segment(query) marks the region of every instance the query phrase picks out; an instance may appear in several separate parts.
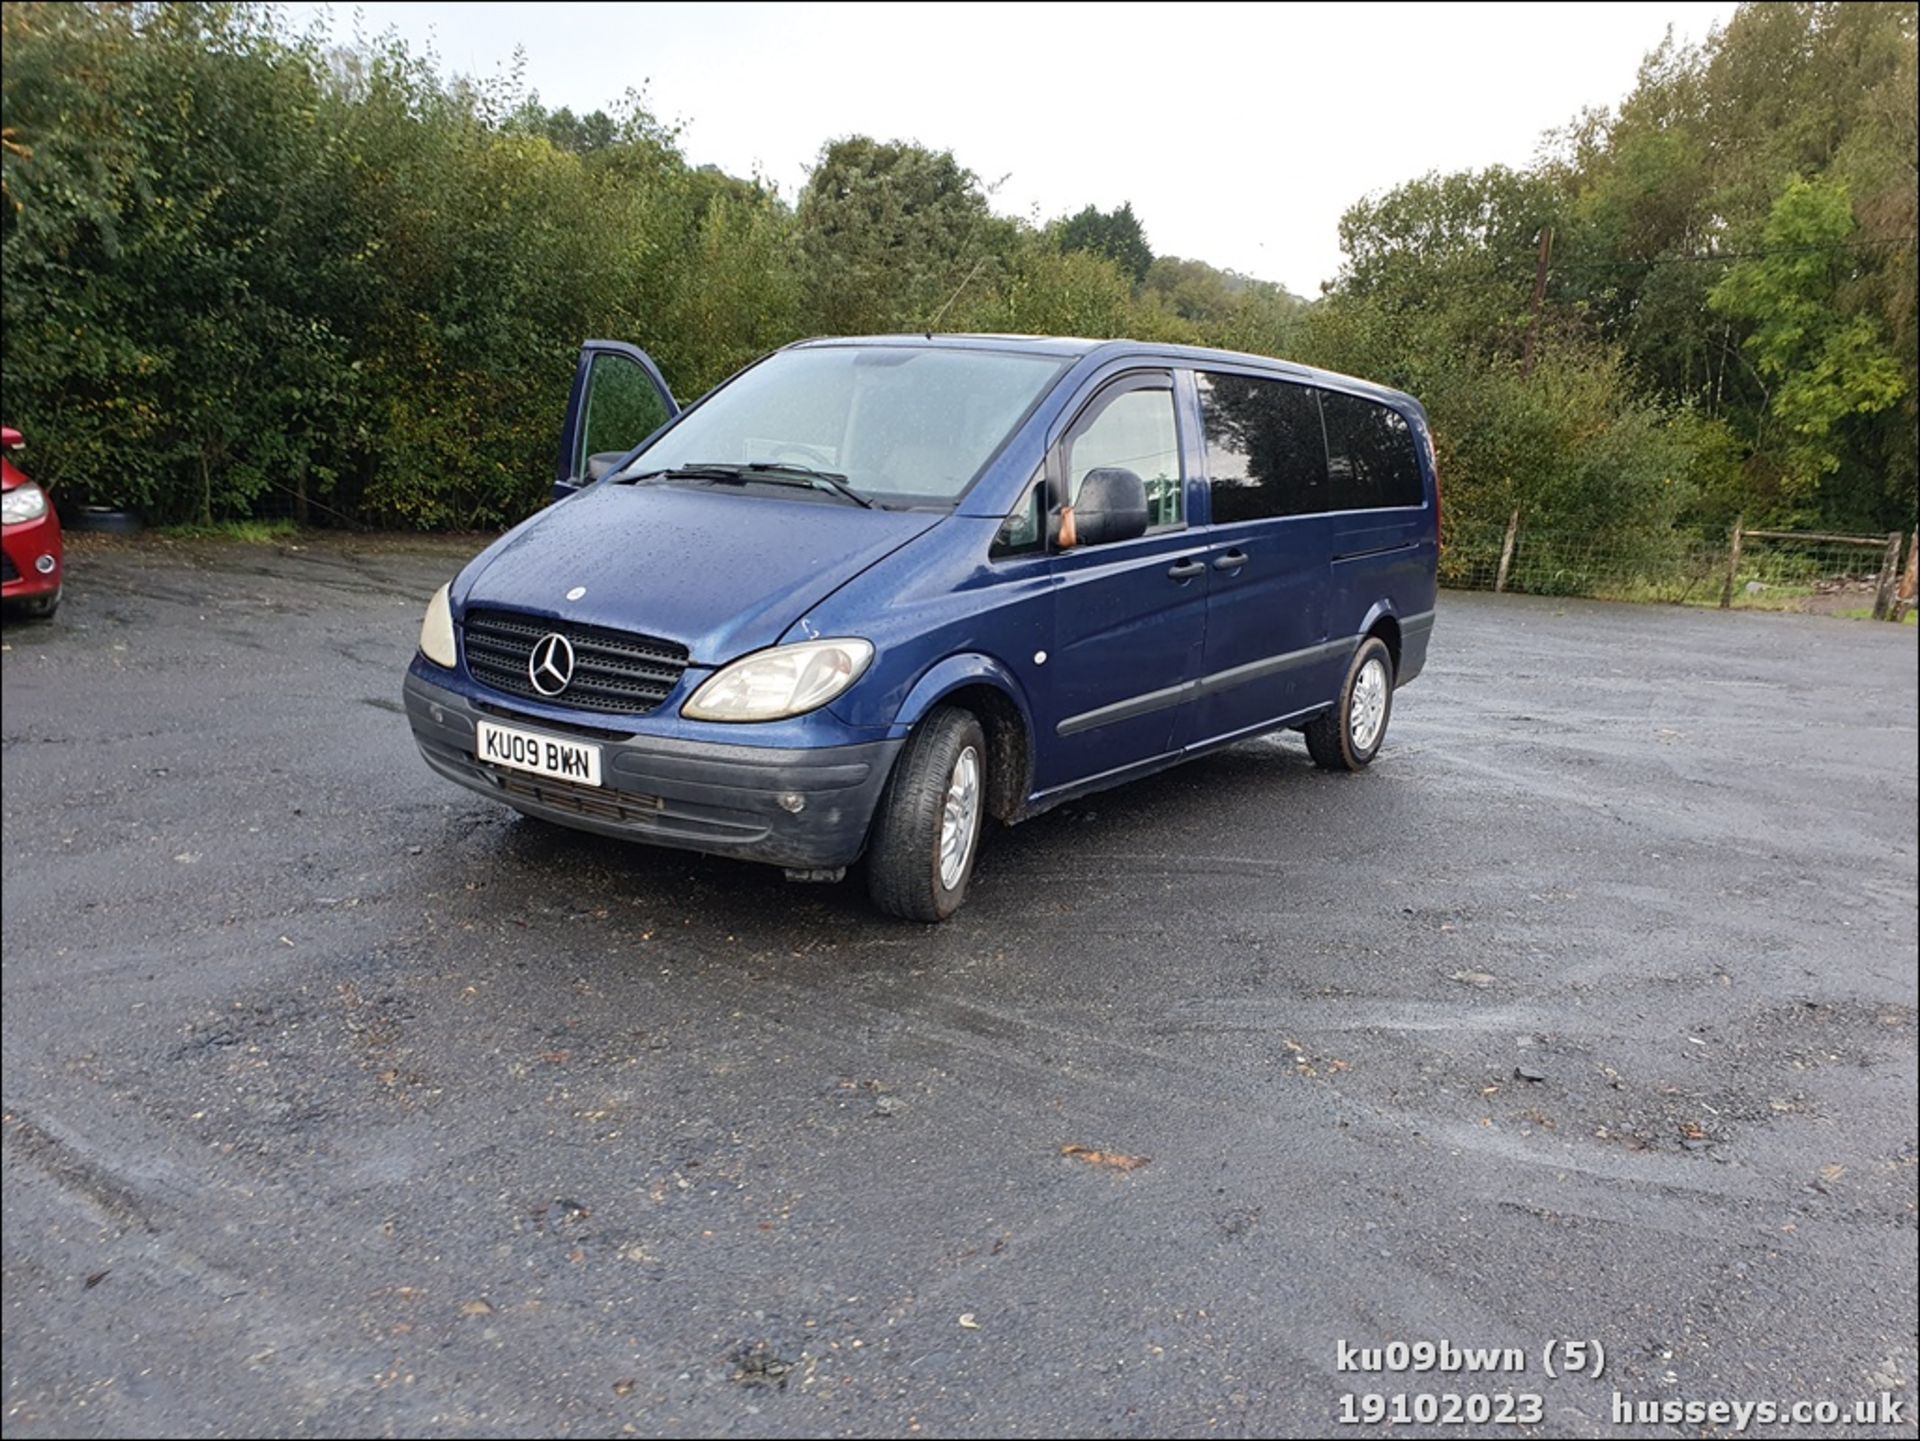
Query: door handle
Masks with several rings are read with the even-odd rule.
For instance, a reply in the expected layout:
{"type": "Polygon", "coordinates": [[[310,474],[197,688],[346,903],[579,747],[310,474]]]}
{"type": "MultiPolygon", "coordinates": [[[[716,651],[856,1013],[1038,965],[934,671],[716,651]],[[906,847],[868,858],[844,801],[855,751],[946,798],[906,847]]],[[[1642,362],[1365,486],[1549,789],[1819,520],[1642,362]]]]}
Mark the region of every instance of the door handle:
{"type": "Polygon", "coordinates": [[[1181,581],[1187,580],[1202,574],[1205,568],[1204,562],[1199,557],[1187,557],[1177,562],[1168,569],[1167,574],[1170,578],[1181,581]]]}
{"type": "Polygon", "coordinates": [[[1212,563],[1215,569],[1223,571],[1236,571],[1245,566],[1249,560],[1246,553],[1236,548],[1216,557],[1212,563]]]}

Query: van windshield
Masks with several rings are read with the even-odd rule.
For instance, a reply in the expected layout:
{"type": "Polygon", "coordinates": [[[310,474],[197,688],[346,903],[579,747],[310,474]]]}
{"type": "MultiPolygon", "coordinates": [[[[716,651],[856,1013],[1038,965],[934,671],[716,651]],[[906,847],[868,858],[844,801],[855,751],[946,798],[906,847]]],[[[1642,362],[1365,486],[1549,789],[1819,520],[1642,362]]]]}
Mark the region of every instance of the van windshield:
{"type": "Polygon", "coordinates": [[[625,467],[627,478],[711,466],[789,466],[833,473],[862,495],[882,504],[950,504],[957,500],[1067,363],[1058,357],[951,348],[902,346],[822,346],[779,352],[705,399],[625,467]]]}

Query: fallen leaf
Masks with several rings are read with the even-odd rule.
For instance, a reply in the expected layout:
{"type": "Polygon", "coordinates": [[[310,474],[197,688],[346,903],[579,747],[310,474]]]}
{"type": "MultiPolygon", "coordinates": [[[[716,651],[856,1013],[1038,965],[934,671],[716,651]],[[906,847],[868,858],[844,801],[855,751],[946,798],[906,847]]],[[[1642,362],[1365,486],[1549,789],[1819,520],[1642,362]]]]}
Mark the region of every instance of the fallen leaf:
{"type": "Polygon", "coordinates": [[[1821,1167],[1820,1176],[1829,1183],[1836,1182],[1845,1174],[1847,1168],[1840,1164],[1831,1164],[1821,1167]]]}
{"type": "Polygon", "coordinates": [[[1101,1166],[1129,1172],[1140,1168],[1150,1163],[1150,1157],[1109,1153],[1082,1146],[1072,1144],[1061,1147],[1061,1154],[1073,1157],[1090,1165],[1101,1166]]]}
{"type": "Polygon", "coordinates": [[[972,1313],[964,1313],[958,1319],[958,1324],[965,1329],[975,1330],[980,1329],[979,1324],[972,1313]]]}
{"type": "Polygon", "coordinates": [[[83,1289],[91,1290],[107,1278],[111,1268],[88,1275],[83,1282],[83,1289]]]}
{"type": "Polygon", "coordinates": [[[461,1308],[461,1314],[465,1316],[484,1316],[493,1314],[495,1309],[485,1298],[468,1301],[461,1308]]]}
{"type": "Polygon", "coordinates": [[[632,1379],[625,1379],[614,1382],[612,1389],[617,1396],[625,1397],[631,1394],[636,1386],[636,1381],[632,1379]]]}

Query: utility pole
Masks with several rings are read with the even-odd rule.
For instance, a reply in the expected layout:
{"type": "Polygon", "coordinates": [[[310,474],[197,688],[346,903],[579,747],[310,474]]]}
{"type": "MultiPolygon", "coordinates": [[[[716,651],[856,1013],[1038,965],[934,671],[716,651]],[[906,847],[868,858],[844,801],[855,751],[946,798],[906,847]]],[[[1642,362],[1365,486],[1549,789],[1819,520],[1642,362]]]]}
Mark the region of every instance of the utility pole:
{"type": "Polygon", "coordinates": [[[1540,238],[1532,303],[1531,319],[1524,343],[1522,373],[1524,378],[1530,376],[1534,366],[1536,342],[1542,314],[1553,236],[1552,226],[1543,227],[1540,238]]]}
{"type": "MultiPolygon", "coordinates": [[[[1552,226],[1543,226],[1540,235],[1530,320],[1523,344],[1522,380],[1530,379],[1534,366],[1537,340],[1543,309],[1553,235],[1552,226]]],[[[1495,592],[1503,592],[1508,582],[1521,519],[1521,507],[1515,507],[1508,526],[1496,576],[1495,592]]]]}

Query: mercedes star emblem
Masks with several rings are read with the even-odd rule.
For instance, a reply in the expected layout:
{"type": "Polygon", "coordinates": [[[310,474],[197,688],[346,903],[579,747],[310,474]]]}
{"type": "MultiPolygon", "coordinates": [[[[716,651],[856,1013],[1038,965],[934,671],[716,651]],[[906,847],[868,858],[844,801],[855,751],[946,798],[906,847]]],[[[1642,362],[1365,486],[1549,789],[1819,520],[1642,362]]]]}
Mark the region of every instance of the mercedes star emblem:
{"type": "Polygon", "coordinates": [[[563,692],[571,681],[575,660],[573,648],[567,638],[559,633],[549,633],[536,643],[529,657],[528,669],[531,682],[538,693],[544,696],[554,696],[563,692]]]}

